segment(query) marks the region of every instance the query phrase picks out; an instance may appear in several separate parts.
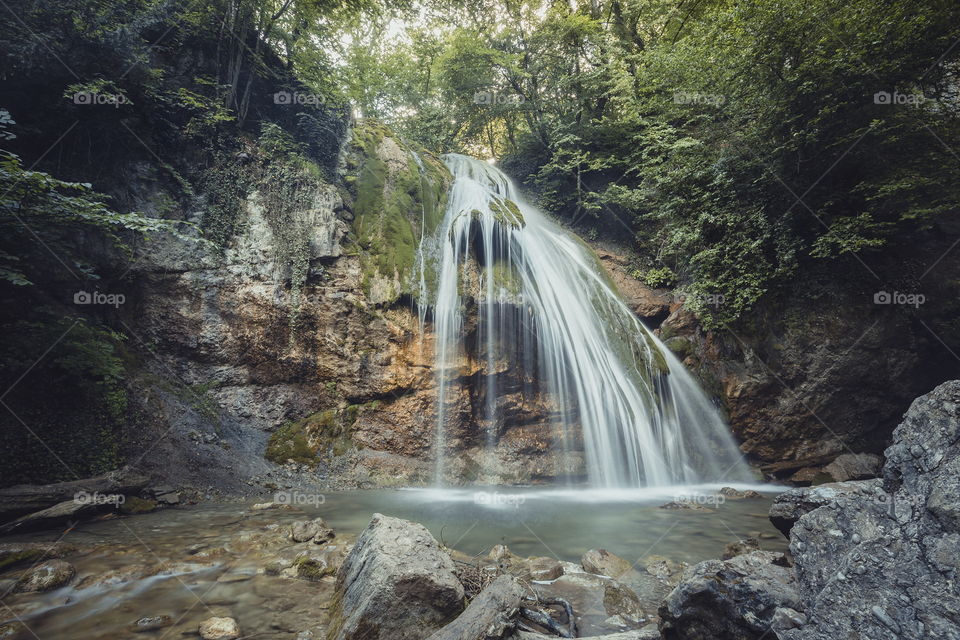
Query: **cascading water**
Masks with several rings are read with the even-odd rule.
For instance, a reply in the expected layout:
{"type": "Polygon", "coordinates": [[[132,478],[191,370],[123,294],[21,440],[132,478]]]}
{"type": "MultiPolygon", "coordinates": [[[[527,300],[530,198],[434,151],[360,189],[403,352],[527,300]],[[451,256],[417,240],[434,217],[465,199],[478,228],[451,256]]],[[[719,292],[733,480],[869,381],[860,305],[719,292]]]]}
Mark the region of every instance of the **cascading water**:
{"type": "MultiPolygon", "coordinates": [[[[503,418],[497,411],[498,384],[503,361],[523,371],[528,380],[551,399],[558,446],[566,449],[581,441],[590,484],[600,487],[638,487],[720,481],[732,483],[752,479],[722,419],[687,370],[635,316],[624,303],[591,250],[527,202],[504,174],[486,162],[456,154],[443,158],[454,176],[445,216],[435,236],[423,238],[420,251],[421,308],[426,296],[433,311],[439,398],[435,447],[437,484],[445,482],[447,436],[458,417],[450,409],[458,388],[465,327],[476,322],[479,360],[485,363],[482,385],[487,448],[494,448],[503,418]],[[432,296],[427,295],[424,273],[431,268],[437,284],[432,296]],[[468,305],[468,290],[475,304],[468,305]]],[[[534,392],[528,384],[523,393],[534,392]]]]}

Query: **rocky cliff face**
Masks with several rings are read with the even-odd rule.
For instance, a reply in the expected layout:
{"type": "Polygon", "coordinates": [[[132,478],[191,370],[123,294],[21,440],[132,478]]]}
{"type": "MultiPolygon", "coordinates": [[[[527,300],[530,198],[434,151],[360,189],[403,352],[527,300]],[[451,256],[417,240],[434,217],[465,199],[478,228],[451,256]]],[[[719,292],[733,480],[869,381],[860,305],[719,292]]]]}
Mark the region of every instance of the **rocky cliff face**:
{"type": "MultiPolygon", "coordinates": [[[[411,301],[412,239],[418,239],[424,210],[441,208],[449,178],[438,159],[426,156],[419,168],[410,152],[380,127],[358,127],[343,154],[339,179],[334,184],[309,172],[277,176],[264,166],[250,166],[244,196],[238,200],[233,235],[222,248],[166,237],[153,240],[139,254],[133,271],[140,294],[130,328],[148,354],[136,383],[139,401],[151,427],[132,443],[131,457],[143,469],[181,483],[237,489],[250,478],[277,485],[266,477],[276,471],[263,455],[279,463],[323,460],[320,476],[334,475],[352,484],[418,481],[424,473],[422,458],[432,436],[434,403],[431,336],[421,334],[411,301]],[[277,180],[296,181],[296,193],[284,193],[277,180]]],[[[210,195],[201,193],[184,217],[200,222],[210,206],[210,195]]],[[[143,190],[145,204],[163,199],[161,194],[143,190]]]]}
{"type": "MultiPolygon", "coordinates": [[[[382,126],[368,122],[354,128],[342,154],[337,178],[330,182],[253,147],[240,174],[246,180],[229,227],[236,230],[220,247],[169,237],[155,239],[140,251],[133,270],[139,295],[130,327],[147,353],[135,394],[149,426],[130,446],[137,467],[171,482],[236,491],[252,486],[284,486],[308,478],[339,487],[405,485],[432,482],[437,395],[431,318],[418,316],[416,301],[422,295],[417,250],[422,236],[433,233],[442,216],[451,177],[439,159],[422,150],[415,152],[382,126]]],[[[493,451],[488,450],[484,423],[486,356],[475,349],[477,326],[465,326],[463,342],[467,347],[453,380],[458,391],[451,410],[460,426],[447,435],[449,482],[524,482],[553,479],[583,467],[582,454],[558,452],[549,415],[555,410],[543,396],[524,392],[534,381],[512,362],[497,361],[499,410],[505,417],[493,451]]],[[[200,193],[183,217],[201,223],[217,194],[200,193]]],[[[142,205],[167,200],[144,183],[142,205]]],[[[465,294],[465,304],[476,305],[478,300],[465,294]]]]}

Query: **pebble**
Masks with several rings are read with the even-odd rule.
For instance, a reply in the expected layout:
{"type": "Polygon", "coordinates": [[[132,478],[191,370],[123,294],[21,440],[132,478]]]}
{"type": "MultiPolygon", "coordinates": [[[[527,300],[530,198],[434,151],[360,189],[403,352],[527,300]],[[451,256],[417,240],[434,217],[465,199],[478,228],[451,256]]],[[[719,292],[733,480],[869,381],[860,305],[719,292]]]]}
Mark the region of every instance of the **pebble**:
{"type": "Polygon", "coordinates": [[[137,633],[154,631],[170,625],[173,623],[172,617],[168,615],[153,616],[143,617],[139,619],[131,625],[131,631],[137,633]]]}
{"type": "Polygon", "coordinates": [[[198,631],[203,640],[235,640],[240,636],[240,631],[237,623],[235,619],[228,617],[212,617],[200,624],[198,631]]]}

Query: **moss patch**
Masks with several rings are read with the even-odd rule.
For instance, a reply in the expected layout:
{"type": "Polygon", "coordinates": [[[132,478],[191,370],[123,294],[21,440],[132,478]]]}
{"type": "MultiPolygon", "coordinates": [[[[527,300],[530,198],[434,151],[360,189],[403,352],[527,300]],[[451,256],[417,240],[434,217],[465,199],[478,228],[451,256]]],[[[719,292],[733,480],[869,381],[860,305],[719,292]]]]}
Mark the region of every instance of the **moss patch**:
{"type": "Polygon", "coordinates": [[[377,404],[375,401],[364,405],[350,405],[340,408],[332,408],[315,413],[295,422],[288,422],[278,429],[271,437],[267,447],[266,458],[278,464],[283,464],[290,458],[296,462],[308,464],[316,462],[319,457],[333,457],[340,456],[358,447],[352,440],[352,428],[357,418],[363,411],[375,408],[377,404]]]}
{"type": "Polygon", "coordinates": [[[498,222],[517,228],[525,226],[525,221],[521,212],[518,206],[514,201],[504,198],[495,198],[490,202],[490,208],[498,222]]]}
{"type": "Polygon", "coordinates": [[[271,436],[268,442],[265,457],[276,464],[283,464],[290,460],[300,463],[308,464],[316,460],[316,448],[310,446],[302,421],[298,422],[288,422],[276,430],[271,436]]]}
{"type": "Polygon", "coordinates": [[[381,301],[390,303],[404,293],[412,294],[418,249],[422,238],[432,235],[442,220],[451,176],[439,160],[423,152],[418,152],[405,146],[382,124],[366,121],[354,130],[353,150],[346,163],[350,173],[345,179],[354,199],[352,228],[361,259],[363,273],[362,284],[368,295],[373,288],[375,280],[380,280],[381,289],[389,287],[389,291],[380,290],[381,301]],[[402,151],[405,161],[398,164],[396,149],[385,146],[395,144],[402,151]]]}
{"type": "Polygon", "coordinates": [[[668,340],[666,343],[667,347],[682,360],[688,356],[693,352],[693,345],[690,340],[680,337],[676,337],[668,340]]]}
{"type": "Polygon", "coordinates": [[[298,577],[309,581],[318,582],[323,578],[335,574],[336,570],[325,562],[306,556],[300,556],[295,560],[294,565],[298,577]]]}

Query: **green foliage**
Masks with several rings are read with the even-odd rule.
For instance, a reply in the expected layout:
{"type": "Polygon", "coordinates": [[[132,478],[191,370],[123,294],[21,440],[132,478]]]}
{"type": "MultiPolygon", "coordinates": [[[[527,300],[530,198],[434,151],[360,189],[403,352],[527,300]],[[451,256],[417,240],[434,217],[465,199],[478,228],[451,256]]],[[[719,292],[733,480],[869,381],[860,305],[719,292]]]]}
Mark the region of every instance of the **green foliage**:
{"type": "Polygon", "coordinates": [[[672,286],[675,282],[676,276],[670,267],[665,267],[653,268],[643,271],[638,270],[633,273],[634,277],[640,280],[649,286],[656,288],[672,286]]]}
{"type": "Polygon", "coordinates": [[[199,77],[194,79],[195,84],[206,87],[213,87],[213,96],[207,96],[184,87],[179,87],[175,95],[176,104],[190,113],[190,117],[184,129],[185,133],[190,136],[199,138],[214,135],[221,124],[234,121],[235,117],[232,112],[223,105],[223,97],[226,93],[226,88],[211,80],[199,77]]]}
{"type": "Polygon", "coordinates": [[[7,338],[0,353],[0,383],[12,392],[6,400],[13,410],[2,419],[5,432],[10,434],[0,465],[0,483],[67,479],[104,472],[119,466],[128,412],[125,365],[118,351],[125,337],[101,319],[78,315],[82,308],[72,307],[77,290],[91,290],[111,261],[129,256],[129,243],[146,234],[162,232],[178,234],[180,224],[135,213],[115,213],[89,184],[63,181],[44,172],[24,169],[18,156],[0,150],[0,181],[6,186],[0,196],[0,295],[7,338]],[[101,247],[99,256],[88,249],[91,245],[101,247]]]}
{"type": "Polygon", "coordinates": [[[230,240],[239,233],[242,223],[241,206],[252,188],[253,180],[253,169],[234,154],[224,151],[215,151],[211,165],[202,173],[199,182],[199,188],[207,198],[200,226],[205,237],[222,251],[230,240]]]}
{"type": "Polygon", "coordinates": [[[103,196],[93,191],[91,184],[61,181],[44,172],[23,169],[19,156],[0,150],[0,183],[8,186],[0,195],[0,279],[19,286],[29,284],[45,271],[65,268],[94,276],[94,267],[83,258],[79,250],[78,234],[95,232],[103,235],[119,249],[127,250],[122,238],[127,231],[142,234],[161,232],[178,233],[178,223],[135,213],[117,214],[105,204],[103,196]]]}
{"type": "Polygon", "coordinates": [[[503,165],[524,179],[548,209],[575,222],[587,236],[633,241],[652,262],[670,269],[694,301],[723,298],[724,304],[698,307],[709,327],[740,319],[763,297],[783,292],[822,261],[831,263],[839,277],[858,278],[866,261],[881,269],[884,252],[904,252],[944,225],[960,199],[960,169],[950,149],[960,148],[960,114],[954,88],[958,79],[960,6],[943,0],[919,4],[905,0],[862,0],[811,4],[803,0],[691,3],[668,0],[553,3],[531,0],[516,2],[491,1],[429,12],[413,29],[418,38],[390,37],[378,21],[371,26],[372,49],[357,41],[358,84],[351,95],[394,128],[438,148],[503,158],[503,165]]]}

